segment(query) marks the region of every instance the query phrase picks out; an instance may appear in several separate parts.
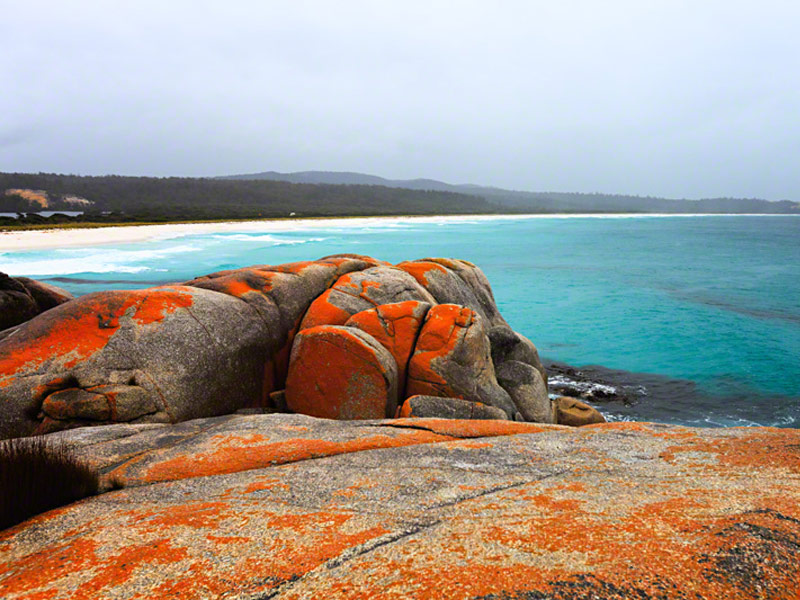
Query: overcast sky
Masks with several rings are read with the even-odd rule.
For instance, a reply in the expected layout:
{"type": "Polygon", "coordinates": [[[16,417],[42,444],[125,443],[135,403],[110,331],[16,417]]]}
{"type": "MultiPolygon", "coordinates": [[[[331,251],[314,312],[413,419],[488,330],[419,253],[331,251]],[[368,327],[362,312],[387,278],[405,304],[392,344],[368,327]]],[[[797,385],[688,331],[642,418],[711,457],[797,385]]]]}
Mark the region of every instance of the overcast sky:
{"type": "Polygon", "coordinates": [[[737,196],[800,200],[800,1],[674,0],[423,1],[215,2],[170,0],[125,2],[0,0],[0,171],[207,176],[261,171],[351,170],[395,178],[421,177],[539,191],[595,191],[683,197],[737,196]]]}

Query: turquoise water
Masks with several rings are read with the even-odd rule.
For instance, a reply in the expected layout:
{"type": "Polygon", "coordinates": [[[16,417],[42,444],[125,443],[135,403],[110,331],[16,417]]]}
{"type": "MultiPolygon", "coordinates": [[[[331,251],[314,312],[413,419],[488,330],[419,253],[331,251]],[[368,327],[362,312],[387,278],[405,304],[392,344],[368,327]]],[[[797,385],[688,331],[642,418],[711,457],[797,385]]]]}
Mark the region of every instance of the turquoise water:
{"type": "Polygon", "coordinates": [[[79,295],[102,289],[122,289],[184,280],[217,270],[253,264],[270,264],[314,258],[341,251],[368,254],[394,262],[429,256],[459,257],[477,263],[489,277],[502,313],[513,327],[535,341],[542,356],[574,365],[594,364],[630,372],[630,385],[644,385],[640,399],[633,406],[611,405],[599,407],[614,418],[632,418],[707,425],[762,424],[797,427],[800,422],[800,217],[705,216],[701,217],[559,218],[409,221],[365,226],[315,226],[291,231],[204,234],[133,244],[0,254],[0,270],[49,280],[79,295]],[[639,374],[656,374],[666,377],[657,384],[639,374]]]}

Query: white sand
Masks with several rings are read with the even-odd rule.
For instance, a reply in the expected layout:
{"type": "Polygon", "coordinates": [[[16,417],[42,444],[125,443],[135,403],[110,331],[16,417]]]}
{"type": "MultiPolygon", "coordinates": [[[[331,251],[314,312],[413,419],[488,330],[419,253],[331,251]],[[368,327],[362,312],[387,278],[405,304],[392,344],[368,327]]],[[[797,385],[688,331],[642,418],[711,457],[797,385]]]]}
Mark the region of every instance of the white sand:
{"type": "Polygon", "coordinates": [[[256,233],[269,233],[347,227],[358,228],[404,222],[430,222],[486,219],[491,218],[514,218],[519,215],[479,215],[475,216],[413,217],[374,217],[266,220],[173,224],[87,228],[54,229],[0,232],[0,251],[16,251],[131,243],[176,238],[192,235],[231,232],[256,233]]]}
{"type": "MultiPolygon", "coordinates": [[[[397,223],[471,222],[489,220],[592,218],[627,218],[725,216],[720,215],[604,214],[535,214],[531,215],[462,215],[407,217],[367,217],[343,218],[266,220],[226,222],[125,226],[78,229],[56,229],[0,232],[0,251],[18,251],[131,243],[182,237],[190,235],[230,232],[259,233],[270,233],[335,228],[379,227],[397,223]]],[[[727,215],[732,216],[749,216],[745,215],[727,215]]]]}

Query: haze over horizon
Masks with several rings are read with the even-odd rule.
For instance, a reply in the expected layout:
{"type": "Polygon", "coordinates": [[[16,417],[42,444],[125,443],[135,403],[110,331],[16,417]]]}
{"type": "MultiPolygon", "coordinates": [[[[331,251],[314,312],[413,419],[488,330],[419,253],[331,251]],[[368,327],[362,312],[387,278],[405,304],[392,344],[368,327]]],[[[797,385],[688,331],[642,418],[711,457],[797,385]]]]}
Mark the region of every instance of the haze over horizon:
{"type": "Polygon", "coordinates": [[[4,52],[0,54],[0,171],[100,174],[213,176],[270,171],[354,171],[395,179],[425,178],[533,191],[596,192],[687,198],[732,196],[800,200],[800,181],[796,168],[800,146],[800,37],[800,3],[770,0],[757,4],[742,1],[566,2],[408,2],[390,7],[362,1],[273,3],[141,2],[123,7],[92,0],[77,5],[37,1],[6,6],[0,28],[4,52]]]}

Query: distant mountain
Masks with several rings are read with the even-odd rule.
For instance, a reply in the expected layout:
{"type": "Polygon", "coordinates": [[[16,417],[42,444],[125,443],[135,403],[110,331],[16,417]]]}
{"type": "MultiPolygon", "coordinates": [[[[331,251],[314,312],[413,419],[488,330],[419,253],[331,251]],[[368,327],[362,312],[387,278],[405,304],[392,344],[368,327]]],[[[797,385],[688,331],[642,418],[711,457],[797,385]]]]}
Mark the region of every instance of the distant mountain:
{"type": "Polygon", "coordinates": [[[481,214],[504,212],[508,210],[475,195],[425,189],[410,189],[394,186],[293,183],[279,180],[196,178],[168,178],[109,176],[85,176],[39,173],[0,173],[0,212],[34,212],[42,210],[82,210],[89,216],[111,212],[142,220],[180,220],[233,218],[394,215],[481,214]]]}
{"type": "Polygon", "coordinates": [[[430,179],[392,180],[373,175],[351,172],[308,171],[289,173],[267,172],[220,177],[219,179],[248,180],[268,180],[310,184],[367,185],[457,193],[483,197],[490,202],[515,212],[639,212],[652,213],[735,214],[755,213],[770,214],[800,214],[800,204],[787,200],[777,201],[749,198],[715,198],[695,200],[592,193],[537,192],[517,191],[471,184],[454,185],[430,179]]]}
{"type": "Polygon", "coordinates": [[[248,180],[261,180],[284,181],[295,183],[351,185],[370,185],[419,190],[444,191],[459,193],[465,193],[462,188],[477,188],[484,189],[479,186],[459,185],[453,185],[430,179],[392,180],[373,175],[351,172],[313,171],[306,171],[290,173],[283,173],[272,171],[257,173],[217,177],[219,179],[248,180]]]}

